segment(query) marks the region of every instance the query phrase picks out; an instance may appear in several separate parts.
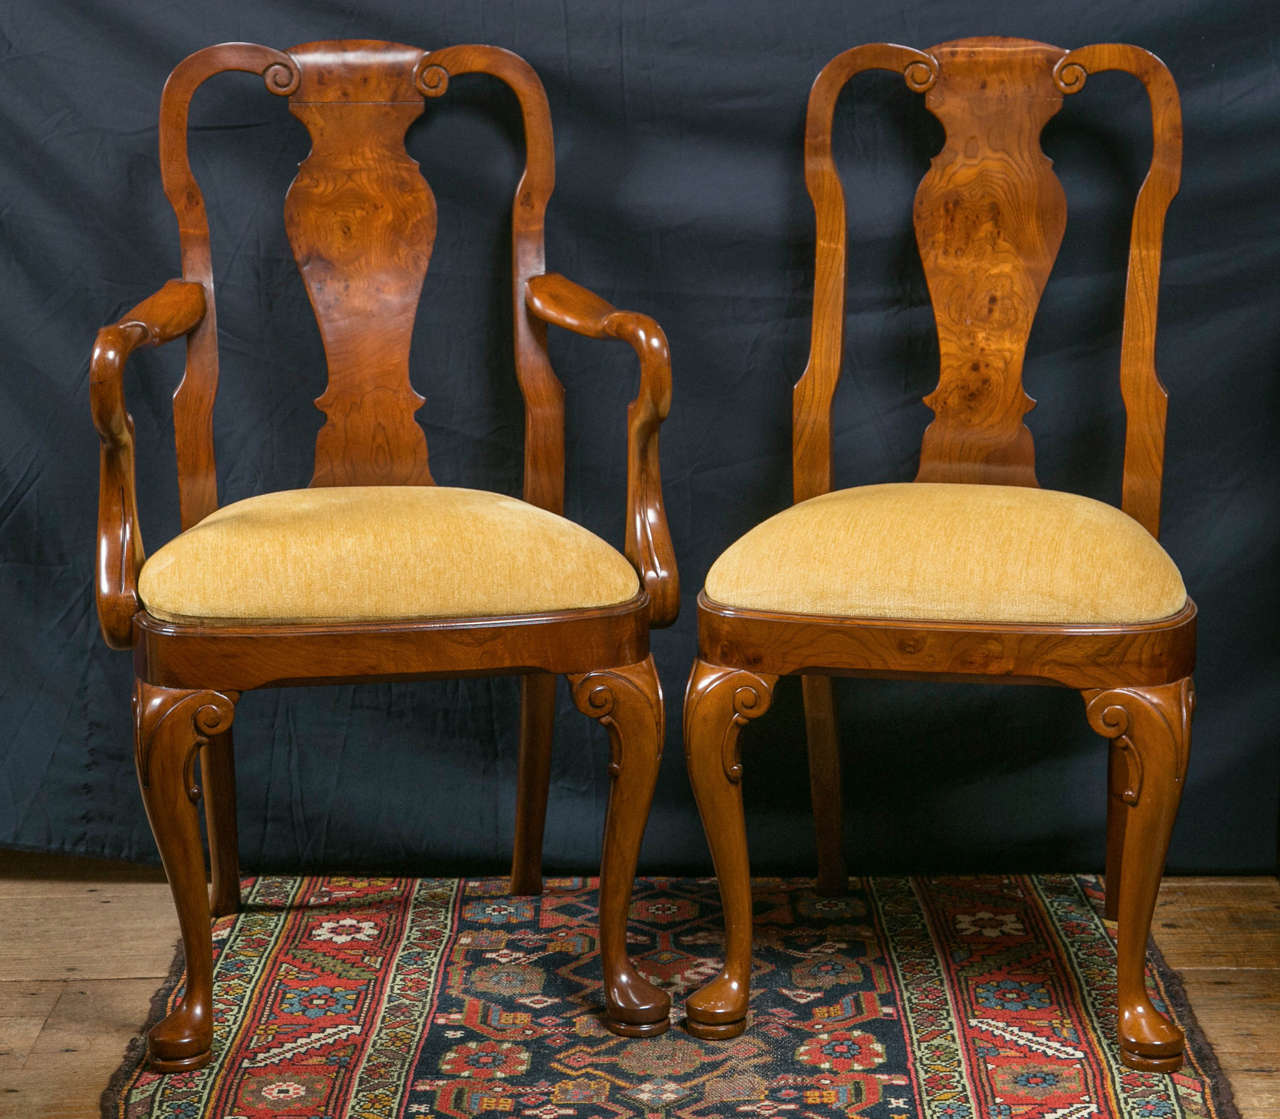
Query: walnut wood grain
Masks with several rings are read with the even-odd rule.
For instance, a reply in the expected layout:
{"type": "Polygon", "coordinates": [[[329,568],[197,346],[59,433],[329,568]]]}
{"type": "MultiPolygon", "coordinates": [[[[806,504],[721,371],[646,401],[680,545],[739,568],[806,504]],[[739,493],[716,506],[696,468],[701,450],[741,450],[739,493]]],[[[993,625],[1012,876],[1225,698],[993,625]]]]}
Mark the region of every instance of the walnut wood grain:
{"type": "Polygon", "coordinates": [[[923,75],[925,81],[934,73],[932,59],[922,51],[890,44],[868,44],[849,49],[836,57],[819,73],[810,92],[805,131],[805,179],[816,217],[816,253],[810,354],[807,365],[793,392],[793,499],[798,502],[829,491],[832,483],[831,448],[831,406],[844,359],[847,228],[845,196],[832,154],[832,121],[839,93],[854,75],[876,69],[923,75]]]}
{"type": "Polygon", "coordinates": [[[914,212],[917,237],[934,307],[941,356],[939,384],[926,400],[936,413],[923,438],[917,480],[1035,485],[1033,446],[1022,417],[1034,403],[1021,387],[1022,358],[1035,311],[1062,238],[1066,211],[1060,186],[1038,144],[1041,127],[1060,107],[1063,94],[1082,90],[1088,71],[1125,70],[1145,83],[1153,113],[1152,165],[1134,206],[1120,377],[1127,420],[1122,508],[1156,535],[1158,528],[1167,393],[1155,373],[1154,347],[1163,222],[1180,181],[1181,119],[1176,87],[1163,62],[1143,49],[1121,44],[1094,45],[1069,52],[1030,40],[983,38],[941,44],[924,51],[888,44],[869,44],[844,51],[823,68],[811,90],[806,121],[805,174],[817,221],[817,242],[810,358],[793,396],[793,471],[796,502],[831,489],[831,404],[843,362],[847,227],[844,196],[831,150],[832,119],[838,95],[853,76],[873,68],[900,72],[944,126],[948,140],[918,188],[914,212]]]}
{"type": "Polygon", "coordinates": [[[555,273],[530,278],[526,287],[528,309],[539,319],[591,338],[616,338],[630,343],[640,361],[640,389],[628,408],[627,508],[625,553],[636,569],[652,601],[651,624],[659,627],[675,621],[679,607],[678,571],[662,498],[659,447],[659,427],[668,414],[671,396],[671,364],[666,336],[653,318],[634,312],[618,310],[595,294],[555,273]]]}
{"type": "Polygon", "coordinates": [[[1182,127],[1179,95],[1171,74],[1160,59],[1142,48],[1125,44],[1098,44],[1071,51],[1058,62],[1054,75],[1064,92],[1080,92],[1089,73],[1116,70],[1130,73],[1144,83],[1152,112],[1152,156],[1148,172],[1138,194],[1132,219],[1121,351],[1120,381],[1127,419],[1121,507],[1157,537],[1159,530],[1167,402],[1167,393],[1155,369],[1155,345],[1164,220],[1181,183],[1182,127]]]}
{"type": "MultiPolygon", "coordinates": [[[[399,45],[353,40],[306,44],[286,52],[248,43],[221,44],[198,51],[174,68],[162,97],[160,127],[161,168],[166,194],[178,218],[184,277],[205,287],[209,314],[189,341],[186,374],[174,400],[182,527],[190,527],[218,507],[212,417],[218,381],[217,338],[207,212],[187,156],[187,125],[191,96],[206,79],[227,69],[260,73],[269,92],[287,97],[312,132],[331,130],[347,110],[341,100],[324,100],[347,86],[372,100],[404,98],[410,82],[420,98],[444,96],[451,77],[486,72],[507,84],[519,99],[525,131],[526,165],[516,188],[512,214],[513,294],[516,370],[526,407],[524,499],[557,513],[564,511],[563,390],[547,359],[544,325],[524,313],[525,282],[545,271],[544,216],[555,178],[550,113],[540,79],[523,59],[498,47],[462,44],[427,52],[399,45]]],[[[333,412],[318,445],[315,477],[323,483],[334,476],[324,462],[343,453],[348,440],[361,449],[357,457],[384,468],[378,449],[391,439],[413,441],[419,478],[426,478],[425,438],[420,447],[403,418],[383,420],[377,409],[359,408],[349,428],[342,425],[352,406],[342,401],[353,394],[340,391],[324,405],[333,412]]],[[[377,151],[401,168],[359,193],[366,200],[390,197],[391,180],[429,190],[416,171],[403,167],[386,118],[409,114],[411,101],[398,110],[352,109],[379,119],[377,151]]],[[[353,339],[350,329],[338,330],[334,311],[323,297],[317,309],[332,371],[335,346],[341,358],[352,344],[378,347],[376,338],[353,339]],[[325,333],[326,318],[334,329],[325,333]]],[[[401,387],[391,393],[397,413],[417,405],[401,387]]],[[[430,249],[422,224],[407,240],[430,249]]],[[[411,284],[419,262],[410,261],[409,269],[394,269],[411,284]]],[[[312,170],[321,171],[331,160],[321,149],[312,170]]],[[[301,241],[304,259],[314,244],[312,235],[301,241]]],[[[403,303],[407,293],[397,288],[394,302],[403,303]]],[[[422,211],[420,188],[411,189],[422,211]]],[[[321,220],[313,234],[325,233],[321,220]]]]}
{"type": "Polygon", "coordinates": [[[564,416],[563,387],[552,368],[547,354],[545,325],[525,312],[525,291],[528,280],[545,272],[545,211],[555,183],[554,147],[550,112],[543,85],[530,65],[512,52],[492,46],[458,45],[436,50],[424,56],[417,71],[418,85],[426,97],[441,97],[447,90],[451,77],[485,72],[503,82],[515,95],[520,106],[526,145],[525,168],[515,190],[512,212],[513,313],[516,373],[525,404],[524,500],[557,513],[564,512],[564,416]]]}
{"type": "Polygon", "coordinates": [[[719,884],[726,924],[725,960],[722,972],[687,998],[687,1031],[703,1039],[725,1039],[739,1035],[746,1026],[750,982],[752,909],[746,835],[741,788],[743,769],[739,745],[741,732],[748,722],[763,715],[770,707],[777,676],[712,664],[698,658],[694,663],[686,689],[684,705],[684,736],[687,767],[719,884]]]}
{"type": "Polygon", "coordinates": [[[226,43],[201,49],[180,62],[170,75],[162,92],[159,121],[159,158],[164,191],[177,217],[183,279],[203,287],[207,306],[202,322],[188,337],[186,371],[173,399],[181,526],[188,529],[218,507],[212,416],[218,381],[217,326],[208,219],[203,196],[191,170],[188,155],[187,127],[191,99],[197,88],[213,75],[230,70],[261,74],[268,90],[280,96],[293,91],[298,81],[297,67],[286,53],[250,43],[226,43]]]}
{"type": "MultiPolygon", "coordinates": [[[[1025,40],[984,38],[941,44],[923,52],[888,44],[859,46],[837,56],[820,73],[809,96],[804,170],[817,221],[812,341],[808,365],[795,387],[793,425],[794,494],[797,502],[831,489],[831,405],[843,358],[847,236],[844,197],[830,151],[835,100],[851,77],[870,68],[898,71],[944,125],[947,140],[915,194],[915,226],[938,329],[941,360],[938,386],[926,400],[936,413],[923,438],[917,480],[1036,486],[1033,446],[1022,418],[1032,404],[1020,380],[1028,332],[1064,232],[1063,192],[1039,146],[1039,132],[1067,95],[1083,88],[1089,70],[1124,69],[1143,80],[1152,105],[1154,143],[1151,169],[1139,193],[1133,218],[1120,378],[1127,419],[1122,508],[1154,534],[1158,529],[1166,399],[1154,368],[1156,304],[1164,214],[1177,189],[1181,150],[1177,93],[1162,62],[1139,48],[1110,44],[1069,51],[1025,40]]],[[[1191,600],[1171,618],[1129,625],[1029,625],[785,614],[729,607],[706,599],[698,599],[699,654],[686,696],[686,754],[725,901],[728,943],[738,946],[750,931],[748,867],[740,797],[716,785],[729,711],[719,683],[744,673],[768,685],[784,673],[804,675],[812,787],[823,859],[829,867],[840,837],[829,797],[839,759],[827,675],[1059,685],[1084,691],[1092,724],[1110,739],[1107,827],[1107,911],[1119,919],[1120,1048],[1124,1063],[1145,1070],[1171,1071],[1181,1064],[1182,1036],[1146,1001],[1141,975],[1151,912],[1186,766],[1197,611],[1191,600]]],[[[748,1006],[749,966],[736,958],[732,969],[690,997],[690,1030],[700,1036],[733,1036],[748,1006]]]]}
{"type": "Polygon", "coordinates": [[[1105,890],[1104,914],[1107,919],[1114,920],[1118,918],[1121,875],[1126,826],[1128,817],[1123,797],[1129,772],[1122,752],[1113,741],[1107,752],[1107,782],[1106,845],[1104,879],[1105,890]]]}
{"type": "Polygon", "coordinates": [[[838,724],[831,678],[826,675],[809,673],[801,677],[811,793],[817,851],[816,891],[827,896],[841,895],[848,890],[848,874],[843,853],[842,826],[842,783],[838,724]]]}
{"type": "Polygon", "coordinates": [[[1121,828],[1120,883],[1116,891],[1118,1032],[1122,1056],[1126,1065],[1150,1071],[1173,1072],[1181,1066],[1184,1040],[1181,1030],[1153,1007],[1145,987],[1145,957],[1150,925],[1173,826],[1186,777],[1195,694],[1190,677],[1157,686],[1098,689],[1083,692],[1090,726],[1113,743],[1113,754],[1124,776],[1111,784],[1112,803],[1126,818],[1121,828]]]}
{"type": "Polygon", "coordinates": [[[510,879],[511,893],[518,895],[531,896],[542,894],[542,852],[549,787],[556,698],[556,676],[548,674],[532,673],[521,677],[521,698],[516,811],[510,879]]]}
{"type": "Polygon", "coordinates": [[[1022,387],[1022,362],[1032,321],[1066,228],[1065,194],[1039,144],[1040,132],[1063,101],[1051,68],[1063,55],[1062,50],[1018,39],[942,45],[931,50],[936,77],[925,95],[926,106],[945,126],[947,141],[919,186],[915,201],[916,233],[937,324],[941,364],[938,387],[924,400],[936,414],[923,437],[917,480],[1036,485],[1032,438],[1021,417],[1035,405],[1022,387]]]}
{"type": "Polygon", "coordinates": [[[136,580],[145,556],[137,509],[134,452],[134,425],[125,405],[122,371],[129,355],[140,346],[164,344],[198,327],[206,311],[204,289],[198,285],[173,279],[114,324],[99,330],[90,360],[90,406],[100,443],[100,478],[95,590],[101,628],[108,646],[127,649],[132,643],[132,619],[140,608],[136,580]]]}
{"type": "Polygon", "coordinates": [[[210,690],[161,688],[139,681],[134,696],[136,766],[143,800],[175,902],[185,950],[187,974],[182,1002],[149,1032],[148,1049],[151,1066],[158,1072],[180,1072],[202,1067],[210,1061],[213,1031],[211,915],[196,807],[201,792],[195,778],[196,754],[210,739],[231,729],[237,696],[210,690]]]}
{"type": "MultiPolygon", "coordinates": [[[[162,1072],[197,1067],[207,1059],[212,1010],[208,997],[210,897],[206,893],[193,798],[195,757],[201,752],[213,877],[212,912],[232,912],[239,906],[234,763],[229,724],[203,727],[197,713],[254,687],[530,673],[523,695],[519,805],[513,885],[530,893],[540,889],[540,855],[557,673],[592,682],[577,697],[609,728],[618,756],[629,758],[615,787],[602,870],[602,956],[609,1028],[621,1033],[656,1033],[666,1026],[668,1001],[641,978],[626,958],[625,933],[631,881],[661,744],[661,696],[649,657],[649,625],[674,619],[679,589],[660,488],[657,431],[670,402],[670,365],[665,336],[651,318],[610,308],[600,335],[626,339],[640,355],[641,385],[628,417],[628,556],[645,583],[633,599],[612,607],[496,617],[423,618],[335,625],[222,625],[161,622],[142,609],[135,586],[144,555],[134,492],[133,429],[124,404],[122,368],[132,349],[188,334],[187,368],[173,400],[182,526],[188,529],[218,507],[212,417],[218,382],[217,333],[206,208],[187,159],[190,98],[206,79],[227,69],[257,73],[307,127],[313,145],[285,199],[285,225],[321,331],[330,378],[317,404],[327,416],[316,443],[314,485],[431,483],[426,439],[414,415],[423,401],[409,384],[409,340],[436,229],[434,196],[403,146],[405,130],[456,76],[485,72],[506,83],[520,101],[527,159],[515,193],[512,222],[515,365],[526,408],[524,497],[536,505],[562,514],[564,479],[563,390],[546,356],[545,322],[525,304],[544,269],[543,222],[555,175],[550,115],[541,82],[525,61],[499,47],[459,46],[428,52],[402,44],[349,40],[303,44],[286,52],[238,42],[200,50],[174,68],[160,101],[160,155],[164,189],[178,219],[183,275],[100,335],[91,364],[91,402],[103,449],[97,583],[99,614],[108,644],[133,648],[141,706],[138,761],[149,817],[173,885],[191,977],[183,1006],[152,1032],[151,1063],[162,1072]],[[613,715],[592,698],[608,693],[613,715]]],[[[543,284],[547,305],[596,299],[583,289],[553,276],[543,284]]]]}
{"type": "Polygon", "coordinates": [[[404,147],[404,133],[425,107],[413,75],[423,51],[397,44],[317,42],[290,50],[301,77],[289,101],[290,111],[307,126],[313,146],[287,193],[284,212],[286,229],[321,332],[328,363],[328,385],[316,402],[327,418],[317,438],[312,485],[430,484],[427,441],[414,415],[425,400],[409,384],[409,351],[415,316],[436,233],[436,206],[433,194],[404,147]]]}
{"type": "Polygon", "coordinates": [[[238,824],[236,812],[236,784],[232,730],[228,728],[224,732],[210,735],[200,757],[200,776],[204,803],[210,867],[210,909],[212,916],[218,917],[236,913],[240,908],[240,873],[238,853],[238,824]]]}
{"type": "Polygon", "coordinates": [[[670,997],[642,976],[628,958],[626,940],[627,915],[640,845],[655,788],[664,742],[664,713],[661,689],[651,655],[638,663],[569,676],[571,693],[578,709],[604,726],[609,733],[611,790],[606,819],[600,875],[600,951],[604,976],[605,1023],[614,1033],[634,1037],[656,1036],[669,1028],[670,997]]]}
{"type": "Polygon", "coordinates": [[[538,614],[476,618],[428,618],[401,622],[295,625],[208,626],[165,622],[143,612],[134,617],[134,667],[139,677],[171,687],[198,678],[211,687],[244,691],[266,687],[337,683],[347,681],[390,681],[538,671],[565,674],[644,659],[649,650],[647,597],[643,595],[616,606],[538,614]]]}
{"type": "Polygon", "coordinates": [[[708,600],[703,592],[698,599],[700,657],[717,664],[732,664],[777,675],[816,671],[852,676],[897,676],[910,679],[1053,684],[1077,689],[1115,684],[1162,683],[1189,675],[1195,664],[1196,607],[1193,602],[1169,619],[1136,625],[1043,625],[913,621],[772,613],[734,609],[708,600]]]}

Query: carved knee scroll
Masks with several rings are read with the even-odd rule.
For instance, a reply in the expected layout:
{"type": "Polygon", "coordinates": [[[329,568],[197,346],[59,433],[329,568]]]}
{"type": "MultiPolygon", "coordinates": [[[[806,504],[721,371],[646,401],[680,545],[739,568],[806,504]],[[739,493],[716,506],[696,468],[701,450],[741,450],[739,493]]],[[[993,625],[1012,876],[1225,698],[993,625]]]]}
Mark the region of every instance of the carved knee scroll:
{"type": "Polygon", "coordinates": [[[611,754],[609,768],[612,784],[606,822],[600,876],[600,951],[604,981],[605,1024],[611,1031],[627,1036],[650,1036],[664,1032],[669,1026],[670,997],[641,976],[628,958],[626,946],[627,919],[638,854],[653,795],[662,753],[664,726],[662,694],[651,656],[635,664],[569,676],[571,691],[577,709],[600,722],[609,732],[611,754]]]}
{"type": "Polygon", "coordinates": [[[197,754],[215,736],[228,733],[234,718],[236,693],[162,688],[138,680],[134,695],[135,757],[142,798],[169,881],[182,934],[187,970],[185,993],[179,1006],[149,1032],[149,1051],[152,1068],[163,1073],[200,1068],[209,1061],[213,1033],[212,954],[209,899],[197,811],[200,789],[194,777],[197,754]]]}
{"type": "Polygon", "coordinates": [[[1129,780],[1118,783],[1117,796],[1129,805],[1137,805],[1141,799],[1146,765],[1158,765],[1160,774],[1180,785],[1185,778],[1189,757],[1191,718],[1196,704],[1193,680],[1189,677],[1167,685],[1092,690],[1083,693],[1090,724],[1097,733],[1111,740],[1127,766],[1129,780]]]}
{"type": "Polygon", "coordinates": [[[1181,1066],[1183,1033],[1153,1008],[1144,986],[1145,954],[1156,898],[1188,765],[1194,690],[1190,677],[1168,684],[1083,692],[1089,721],[1095,731],[1112,740],[1112,759],[1108,873],[1119,880],[1108,884],[1108,909],[1117,919],[1117,998],[1119,1042],[1123,1063],[1142,1070],[1169,1072],[1181,1066]]]}
{"type": "Polygon", "coordinates": [[[651,656],[638,664],[568,676],[572,697],[578,710],[601,723],[610,733],[611,758],[609,771],[612,778],[620,775],[628,753],[656,751],[656,761],[661,759],[665,722],[661,688],[651,656]],[[657,739],[652,743],[640,741],[645,736],[627,733],[636,719],[647,726],[647,720],[653,720],[657,739]]]}
{"type": "Polygon", "coordinates": [[[201,790],[195,779],[195,763],[198,751],[209,743],[209,737],[229,732],[233,723],[238,693],[207,690],[170,689],[151,685],[140,680],[135,682],[133,709],[135,724],[135,762],[140,783],[143,790],[151,788],[155,749],[159,741],[185,743],[186,747],[182,762],[183,785],[189,800],[194,804],[200,800],[201,790]]]}
{"type": "Polygon", "coordinates": [[[741,780],[742,770],[739,742],[741,729],[751,720],[765,713],[771,704],[776,676],[758,675],[747,670],[712,665],[699,659],[695,661],[685,694],[684,721],[686,759],[690,757],[693,742],[702,750],[713,738],[718,747],[718,754],[725,779],[734,784],[741,780]]]}

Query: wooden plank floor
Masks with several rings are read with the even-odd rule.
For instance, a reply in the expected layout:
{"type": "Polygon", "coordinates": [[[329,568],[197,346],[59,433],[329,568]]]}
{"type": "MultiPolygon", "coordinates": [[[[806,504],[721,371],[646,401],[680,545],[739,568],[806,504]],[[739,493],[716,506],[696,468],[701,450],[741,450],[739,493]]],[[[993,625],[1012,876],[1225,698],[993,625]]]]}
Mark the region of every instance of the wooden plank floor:
{"type": "MultiPolygon", "coordinates": [[[[169,967],[179,930],[160,870],[90,860],[0,852],[0,1119],[96,1119],[101,1093],[169,967]]],[[[1267,878],[1173,878],[1163,885],[1154,925],[1155,936],[1169,964],[1181,972],[1193,1008],[1232,1083],[1242,1119],[1280,1119],[1280,880],[1267,878]]]]}
{"type": "Polygon", "coordinates": [[[1163,884],[1153,924],[1154,937],[1168,964],[1181,973],[1186,993],[1198,1020],[1233,1085],[1237,1105],[1243,1119],[1280,1119],[1280,880],[1268,878],[1173,878],[1163,884]]]}

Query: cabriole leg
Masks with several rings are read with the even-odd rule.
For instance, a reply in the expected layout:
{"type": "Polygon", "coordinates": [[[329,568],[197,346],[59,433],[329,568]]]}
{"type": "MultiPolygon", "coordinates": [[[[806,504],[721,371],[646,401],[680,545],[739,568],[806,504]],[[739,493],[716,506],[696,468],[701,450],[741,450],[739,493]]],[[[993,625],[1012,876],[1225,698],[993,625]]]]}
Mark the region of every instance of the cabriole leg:
{"type": "Polygon", "coordinates": [[[545,673],[522,676],[519,751],[515,829],[511,874],[511,893],[518,895],[537,895],[542,893],[542,851],[550,775],[550,765],[555,713],[556,677],[545,673]]]}
{"type": "Polygon", "coordinates": [[[662,694],[651,656],[633,665],[569,676],[573,699],[579,710],[606,726],[610,736],[612,785],[606,820],[600,879],[600,951],[604,981],[605,1025],[614,1033],[636,1037],[660,1034],[669,1027],[670,997],[641,976],[628,957],[626,941],[627,918],[638,855],[653,796],[663,745],[664,724],[662,694]]]}
{"type": "Polygon", "coordinates": [[[817,847],[817,892],[828,896],[846,893],[848,878],[843,852],[841,768],[837,725],[831,677],[807,674],[802,681],[809,764],[810,783],[817,847]]]}
{"type": "Polygon", "coordinates": [[[209,1063],[213,1031],[210,908],[196,803],[201,794],[194,777],[197,751],[214,737],[229,731],[234,715],[235,695],[206,690],[168,689],[138,681],[135,686],[135,759],[143,801],[168,878],[180,924],[187,969],[187,982],[182,1003],[149,1032],[149,1056],[152,1067],[160,1072],[186,1071],[209,1063]]]}
{"type": "Polygon", "coordinates": [[[714,1039],[734,1037],[746,1027],[751,967],[752,913],[747,844],[740,783],[742,770],[738,746],[742,726],[768,709],[776,677],[711,664],[695,659],[684,700],[684,733],[687,767],[719,884],[726,928],[725,965],[719,976],[689,996],[686,1005],[688,1031],[696,1037],[714,1039]]]}
{"type": "Polygon", "coordinates": [[[1084,692],[1089,720],[1094,729],[1111,740],[1123,773],[1113,772],[1113,810],[1124,815],[1109,836],[1119,833],[1121,871],[1115,906],[1117,919],[1117,998],[1119,1045],[1123,1062],[1132,1068],[1170,1073],[1181,1066],[1184,1042],[1181,1030],[1156,1011],[1147,994],[1144,981],[1146,947],[1157,894],[1187,768],[1194,690],[1190,678],[1163,685],[1084,692]]]}
{"type": "Polygon", "coordinates": [[[219,917],[239,912],[240,894],[233,733],[228,730],[221,734],[211,735],[200,756],[200,766],[210,858],[211,880],[210,898],[212,916],[219,917]]]}

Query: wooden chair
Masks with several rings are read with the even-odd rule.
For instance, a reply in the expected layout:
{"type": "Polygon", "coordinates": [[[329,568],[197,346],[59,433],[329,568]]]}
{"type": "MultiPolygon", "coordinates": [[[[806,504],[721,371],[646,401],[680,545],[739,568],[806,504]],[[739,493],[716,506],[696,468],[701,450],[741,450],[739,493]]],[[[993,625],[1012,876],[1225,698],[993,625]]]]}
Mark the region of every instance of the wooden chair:
{"type": "Polygon", "coordinates": [[[1124,1062],[1135,1068],[1170,1071],[1181,1063],[1182,1034],[1152,1007],[1143,985],[1144,954],[1153,907],[1188,760],[1196,611],[1172,562],[1157,543],[1167,396],[1153,367],[1162,224],[1180,177],[1180,109],[1174,82],[1158,58],[1133,46],[1107,44],[1070,51],[1027,40],[978,37],[919,50],[887,44],[862,45],[838,55],[820,72],[810,93],[804,167],[817,218],[817,256],[810,359],[794,391],[793,456],[795,505],[751,530],[716,560],[699,600],[699,650],[686,693],[684,715],[687,763],[725,901],[727,936],[725,970],[688,1000],[688,1029],[700,1037],[731,1037],[743,1029],[748,1003],[751,915],[738,742],[743,725],[767,711],[778,676],[801,674],[819,849],[819,888],[834,892],[847,884],[840,849],[839,765],[831,675],[1057,684],[1081,691],[1091,727],[1110,740],[1106,913],[1118,920],[1119,1039],[1124,1062]],[[1042,127],[1092,71],[1127,70],[1145,84],[1153,114],[1153,157],[1133,215],[1120,373],[1127,418],[1122,508],[1038,488],[1020,368],[1033,316],[1064,233],[1065,195],[1038,143],[1042,127]],[[832,108],[849,78],[870,68],[899,72],[946,128],[946,142],[915,194],[914,222],[938,330],[941,366],[915,482],[831,491],[831,404],[844,353],[845,200],[831,154],[832,108]]]}
{"type": "Polygon", "coordinates": [[[159,140],[164,189],[179,219],[182,274],[98,335],[91,362],[92,410],[102,446],[96,601],[107,644],[134,649],[136,758],[143,798],[178,909],[188,970],[184,1001],[150,1032],[150,1062],[161,1072],[197,1068],[209,1061],[212,1033],[210,915],[236,911],[239,892],[231,728],[239,693],[271,686],[520,673],[523,681],[513,891],[539,893],[556,674],[567,675],[577,707],[609,729],[613,783],[602,854],[600,941],[608,1028],[627,1035],[660,1034],[668,1025],[669,997],[641,978],[627,959],[625,938],[630,889],[664,739],[662,698],[649,649],[648,626],[670,624],[678,608],[677,574],[659,486],[658,429],[670,406],[670,369],[666,338],[653,319],[615,308],[560,275],[545,274],[543,220],[555,177],[547,96],[533,69],[515,54],[490,46],[454,46],[431,51],[385,42],[335,40],[280,50],[237,42],[201,49],[176,66],[162,93],[159,140]],[[229,70],[256,72],[306,126],[314,144],[285,199],[286,228],[320,326],[329,373],[310,489],[267,494],[218,508],[211,415],[219,376],[208,219],[187,159],[187,113],[193,92],[210,76],[229,70]],[[407,378],[410,335],[435,233],[435,199],[403,145],[406,130],[455,75],[486,73],[505,81],[519,100],[528,150],[512,216],[515,365],[526,408],[524,498],[433,485],[424,432],[413,416],[423,401],[407,378]],[[624,339],[640,357],[640,388],[628,411],[626,556],[563,516],[564,465],[563,390],[547,359],[546,322],[589,337],[624,339]],[[182,534],[145,560],[135,500],[133,426],[123,398],[122,368],[133,349],[187,337],[187,367],[173,398],[182,534]],[[211,908],[197,820],[199,756],[212,868],[211,908]]]}

